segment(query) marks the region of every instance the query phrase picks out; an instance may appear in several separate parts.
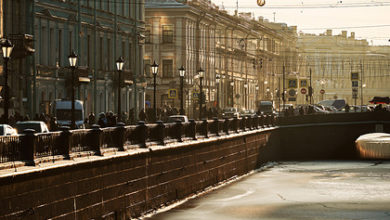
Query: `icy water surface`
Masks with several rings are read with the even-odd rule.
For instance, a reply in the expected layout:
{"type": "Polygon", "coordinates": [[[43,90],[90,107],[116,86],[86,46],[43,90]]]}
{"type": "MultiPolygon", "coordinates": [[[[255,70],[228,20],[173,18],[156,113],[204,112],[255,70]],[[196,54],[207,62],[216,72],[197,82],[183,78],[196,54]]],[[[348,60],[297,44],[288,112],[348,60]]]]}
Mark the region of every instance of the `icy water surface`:
{"type": "Polygon", "coordinates": [[[172,220],[213,219],[211,220],[231,220],[242,219],[246,220],[261,219],[324,219],[328,220],[341,219],[377,219],[390,220],[390,161],[348,161],[344,162],[336,161],[328,161],[326,162],[289,162],[277,164],[271,168],[253,174],[238,181],[194,199],[168,211],[159,213],[144,219],[157,220],[167,219],[172,220]]]}

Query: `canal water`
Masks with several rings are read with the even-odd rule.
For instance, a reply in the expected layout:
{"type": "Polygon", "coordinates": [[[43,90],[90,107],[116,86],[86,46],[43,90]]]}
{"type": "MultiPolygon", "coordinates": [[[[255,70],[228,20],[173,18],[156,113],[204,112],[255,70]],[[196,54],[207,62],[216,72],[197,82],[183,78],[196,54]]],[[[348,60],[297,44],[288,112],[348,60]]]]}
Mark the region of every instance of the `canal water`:
{"type": "Polygon", "coordinates": [[[143,218],[150,220],[190,220],[195,219],[230,220],[242,219],[246,220],[263,219],[320,219],[328,220],[341,219],[377,219],[390,220],[390,161],[327,161],[315,162],[287,162],[274,164],[267,169],[257,171],[232,183],[190,200],[174,208],[143,218]]]}

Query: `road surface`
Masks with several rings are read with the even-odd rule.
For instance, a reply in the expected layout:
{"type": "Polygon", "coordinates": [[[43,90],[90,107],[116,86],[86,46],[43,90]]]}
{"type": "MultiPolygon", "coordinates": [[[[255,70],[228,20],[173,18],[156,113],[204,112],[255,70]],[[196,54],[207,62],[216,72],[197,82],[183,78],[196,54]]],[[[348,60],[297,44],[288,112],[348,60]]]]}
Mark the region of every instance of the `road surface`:
{"type": "Polygon", "coordinates": [[[279,163],[266,170],[256,172],[233,183],[191,200],[175,208],[154,215],[144,219],[153,220],[161,220],[165,219],[176,220],[210,219],[215,220],[233,220],[242,219],[246,220],[263,219],[324,219],[328,220],[341,219],[377,219],[390,220],[390,161],[347,161],[343,162],[337,161],[327,161],[325,162],[291,162],[279,163]]]}

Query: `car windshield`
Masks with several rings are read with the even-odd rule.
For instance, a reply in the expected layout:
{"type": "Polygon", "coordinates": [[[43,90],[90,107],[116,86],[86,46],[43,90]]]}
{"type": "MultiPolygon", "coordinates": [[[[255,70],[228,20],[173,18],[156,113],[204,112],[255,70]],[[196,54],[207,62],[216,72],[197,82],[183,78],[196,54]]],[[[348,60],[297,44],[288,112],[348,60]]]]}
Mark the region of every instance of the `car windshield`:
{"type": "Polygon", "coordinates": [[[4,126],[2,125],[0,125],[0,135],[4,135],[4,126]]]}
{"type": "Polygon", "coordinates": [[[185,118],[183,117],[172,117],[172,116],[168,118],[168,122],[177,122],[175,121],[180,120],[181,122],[185,122],[185,118]]]}
{"type": "Polygon", "coordinates": [[[22,123],[20,124],[16,124],[16,128],[19,133],[24,131],[26,129],[32,129],[36,131],[37,132],[42,132],[41,129],[41,127],[39,123],[22,123]]]}
{"type": "MultiPolygon", "coordinates": [[[[57,120],[71,120],[71,110],[69,109],[58,109],[57,108],[56,113],[57,120]]],[[[75,120],[78,121],[82,120],[82,111],[80,110],[75,110],[75,120]]]]}

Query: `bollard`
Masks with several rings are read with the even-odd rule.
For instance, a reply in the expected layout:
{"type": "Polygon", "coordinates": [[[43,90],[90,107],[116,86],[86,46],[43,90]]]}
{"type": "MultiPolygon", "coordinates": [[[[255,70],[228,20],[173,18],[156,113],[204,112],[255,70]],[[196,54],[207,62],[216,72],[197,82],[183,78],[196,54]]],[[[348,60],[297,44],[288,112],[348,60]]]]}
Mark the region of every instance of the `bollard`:
{"type": "Polygon", "coordinates": [[[233,119],[233,131],[236,133],[240,132],[238,130],[238,120],[237,116],[234,116],[233,119]]]}
{"type": "Polygon", "coordinates": [[[59,129],[63,132],[61,132],[60,136],[62,147],[60,154],[64,155],[65,159],[71,159],[70,156],[70,155],[72,151],[73,141],[72,134],[70,131],[70,127],[66,126],[63,126],[59,129]]]}
{"type": "Polygon", "coordinates": [[[219,120],[216,116],[215,118],[214,116],[213,121],[214,127],[213,125],[214,129],[214,132],[216,136],[220,136],[219,133],[219,120]]]}
{"type": "Polygon", "coordinates": [[[35,164],[36,143],[37,139],[35,132],[35,130],[31,129],[25,129],[24,131],[24,135],[21,136],[21,145],[23,146],[21,149],[21,159],[25,161],[27,165],[31,165],[34,166],[35,164]]]}
{"type": "Polygon", "coordinates": [[[139,121],[136,127],[137,140],[141,148],[146,148],[146,142],[147,130],[147,126],[146,126],[144,121],[139,121]]]}
{"type": "Polygon", "coordinates": [[[180,120],[176,120],[175,123],[175,131],[176,137],[174,138],[176,138],[178,142],[183,142],[182,138],[183,128],[182,121],[180,120]]]}
{"type": "Polygon", "coordinates": [[[225,134],[228,135],[229,135],[229,118],[225,118],[224,120],[223,129],[225,134]]]}
{"type": "Polygon", "coordinates": [[[116,142],[116,146],[120,152],[125,150],[124,146],[125,140],[125,133],[126,129],[125,128],[125,124],[122,122],[118,122],[115,131],[117,135],[116,142]]]}
{"type": "Polygon", "coordinates": [[[165,126],[163,122],[164,121],[159,120],[155,123],[157,123],[157,129],[156,127],[157,131],[156,129],[157,135],[157,141],[158,141],[160,145],[165,145],[165,140],[164,142],[165,136],[165,126]]]}
{"type": "Polygon", "coordinates": [[[204,138],[208,138],[208,131],[209,129],[207,119],[203,119],[202,126],[202,131],[201,131],[204,136],[204,138]]]}
{"type": "Polygon", "coordinates": [[[189,122],[190,122],[189,126],[190,136],[193,140],[197,140],[196,135],[196,123],[194,119],[190,119],[189,122]]]}
{"type": "Polygon", "coordinates": [[[96,155],[102,156],[101,145],[102,147],[103,140],[103,136],[102,134],[103,132],[99,125],[93,125],[91,130],[90,131],[90,140],[91,146],[93,151],[95,151],[96,155]]]}

